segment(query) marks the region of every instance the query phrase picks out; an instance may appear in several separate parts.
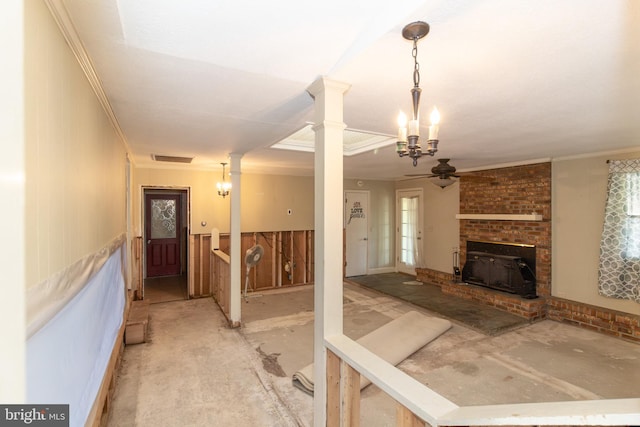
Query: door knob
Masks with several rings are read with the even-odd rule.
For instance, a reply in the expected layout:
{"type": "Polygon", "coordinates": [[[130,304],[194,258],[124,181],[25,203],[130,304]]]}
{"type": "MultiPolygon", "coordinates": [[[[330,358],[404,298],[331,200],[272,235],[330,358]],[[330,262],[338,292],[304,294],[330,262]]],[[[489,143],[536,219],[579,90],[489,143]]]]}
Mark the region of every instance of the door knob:
{"type": "Polygon", "coordinates": [[[147,242],[147,244],[150,244],[151,242],[150,238],[147,242]]]}

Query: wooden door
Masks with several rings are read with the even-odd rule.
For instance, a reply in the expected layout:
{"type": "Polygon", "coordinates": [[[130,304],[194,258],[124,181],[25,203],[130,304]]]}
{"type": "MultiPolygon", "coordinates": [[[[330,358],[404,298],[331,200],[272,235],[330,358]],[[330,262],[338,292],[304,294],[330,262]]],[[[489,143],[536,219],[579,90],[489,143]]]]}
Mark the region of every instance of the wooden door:
{"type": "Polygon", "coordinates": [[[178,194],[165,195],[161,194],[145,194],[145,227],[146,249],[146,267],[147,277],[168,276],[181,274],[181,230],[181,222],[180,218],[181,208],[181,200],[178,194]]]}

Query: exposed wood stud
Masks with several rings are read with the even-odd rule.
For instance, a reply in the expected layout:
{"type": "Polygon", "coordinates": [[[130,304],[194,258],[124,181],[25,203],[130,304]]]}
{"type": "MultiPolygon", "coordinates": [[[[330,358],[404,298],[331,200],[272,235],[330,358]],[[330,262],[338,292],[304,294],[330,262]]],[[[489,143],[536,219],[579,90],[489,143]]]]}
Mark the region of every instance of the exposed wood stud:
{"type": "Polygon", "coordinates": [[[327,418],[326,427],[340,427],[341,414],[340,389],[340,378],[341,360],[333,353],[329,350],[327,350],[327,367],[326,371],[327,379],[327,418]]]}
{"type": "Polygon", "coordinates": [[[404,406],[397,402],[396,411],[396,427],[425,427],[425,422],[419,418],[408,409],[404,406]]]}
{"type": "Polygon", "coordinates": [[[343,361],[342,364],[342,396],[343,405],[342,410],[342,418],[343,426],[347,426],[356,427],[360,425],[360,373],[343,361]]]}

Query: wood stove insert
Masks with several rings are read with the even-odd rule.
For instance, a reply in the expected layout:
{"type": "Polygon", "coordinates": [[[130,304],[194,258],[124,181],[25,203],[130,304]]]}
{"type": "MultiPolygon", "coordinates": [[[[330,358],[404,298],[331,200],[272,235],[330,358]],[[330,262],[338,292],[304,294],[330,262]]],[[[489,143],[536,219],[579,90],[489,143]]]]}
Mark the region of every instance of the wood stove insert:
{"type": "Polygon", "coordinates": [[[487,287],[516,294],[528,299],[537,298],[535,272],[535,246],[522,244],[495,242],[467,241],[466,261],[462,271],[462,278],[463,282],[487,287]]]}

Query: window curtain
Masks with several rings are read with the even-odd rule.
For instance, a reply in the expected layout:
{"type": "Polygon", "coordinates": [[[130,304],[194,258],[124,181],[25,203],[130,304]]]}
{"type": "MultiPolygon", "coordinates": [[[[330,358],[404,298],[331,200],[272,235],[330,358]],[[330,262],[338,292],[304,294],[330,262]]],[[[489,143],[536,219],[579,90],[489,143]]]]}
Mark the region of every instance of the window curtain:
{"type": "Polygon", "coordinates": [[[605,217],[600,248],[599,281],[599,293],[604,296],[622,299],[628,299],[640,303],[640,159],[631,159],[627,160],[609,161],[608,194],[605,210],[605,217]]]}

